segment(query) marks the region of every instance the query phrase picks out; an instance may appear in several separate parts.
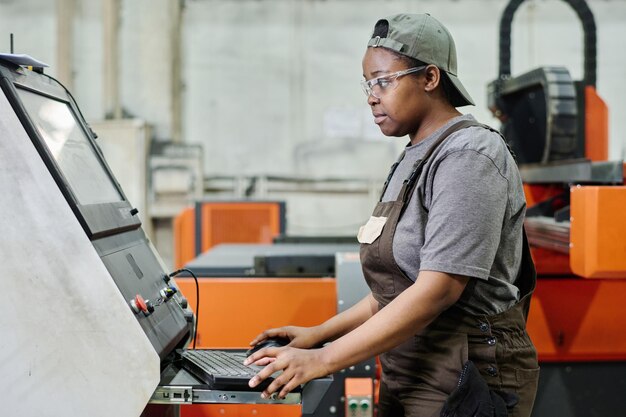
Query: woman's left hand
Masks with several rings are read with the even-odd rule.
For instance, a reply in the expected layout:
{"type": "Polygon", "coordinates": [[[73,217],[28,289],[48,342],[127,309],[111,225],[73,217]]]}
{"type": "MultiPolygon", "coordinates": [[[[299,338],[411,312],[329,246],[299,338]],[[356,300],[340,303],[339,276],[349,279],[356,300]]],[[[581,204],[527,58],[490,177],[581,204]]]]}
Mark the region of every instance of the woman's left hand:
{"type": "Polygon", "coordinates": [[[253,388],[276,372],[282,371],[266,389],[261,394],[262,398],[267,398],[275,392],[279,392],[278,395],[281,399],[298,386],[316,378],[322,377],[330,374],[329,368],[324,362],[324,348],[318,349],[300,349],[287,347],[271,347],[262,349],[249,356],[245,361],[245,365],[253,364],[261,366],[266,365],[260,372],[249,381],[249,386],[253,388]]]}

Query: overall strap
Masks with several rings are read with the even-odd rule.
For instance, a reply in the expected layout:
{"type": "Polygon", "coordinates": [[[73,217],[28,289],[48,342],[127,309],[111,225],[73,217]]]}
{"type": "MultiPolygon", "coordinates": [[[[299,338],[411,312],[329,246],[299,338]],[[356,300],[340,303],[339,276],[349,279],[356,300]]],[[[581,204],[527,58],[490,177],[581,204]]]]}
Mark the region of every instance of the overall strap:
{"type": "Polygon", "coordinates": [[[385,182],[383,186],[381,194],[379,198],[379,202],[382,201],[383,196],[387,189],[390,181],[395,171],[399,164],[403,159],[405,155],[405,151],[403,150],[399,157],[396,161],[391,167],[389,173],[385,182]]]}
{"type": "Polygon", "coordinates": [[[408,178],[404,180],[400,195],[405,206],[408,201],[411,194],[425,164],[442,142],[446,139],[453,133],[462,129],[475,126],[482,127],[483,125],[473,120],[463,120],[449,127],[431,146],[423,157],[415,162],[411,173],[408,178]]]}

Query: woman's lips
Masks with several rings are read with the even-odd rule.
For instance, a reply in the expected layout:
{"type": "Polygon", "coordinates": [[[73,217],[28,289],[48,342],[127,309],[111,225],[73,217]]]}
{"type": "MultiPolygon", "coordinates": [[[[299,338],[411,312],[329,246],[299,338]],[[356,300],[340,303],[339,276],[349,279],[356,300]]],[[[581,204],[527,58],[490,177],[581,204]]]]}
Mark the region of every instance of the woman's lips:
{"type": "Polygon", "coordinates": [[[384,114],[373,114],[374,118],[374,122],[377,124],[383,123],[382,122],[387,116],[384,114]]]}

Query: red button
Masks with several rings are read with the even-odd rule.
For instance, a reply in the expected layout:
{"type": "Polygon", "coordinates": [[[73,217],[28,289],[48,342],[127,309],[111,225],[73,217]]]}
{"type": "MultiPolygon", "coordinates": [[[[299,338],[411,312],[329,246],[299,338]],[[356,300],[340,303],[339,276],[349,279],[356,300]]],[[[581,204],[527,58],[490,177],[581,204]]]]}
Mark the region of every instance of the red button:
{"type": "Polygon", "coordinates": [[[140,310],[141,311],[145,313],[148,311],[147,305],[145,301],[141,295],[137,294],[135,297],[135,303],[140,310]]]}

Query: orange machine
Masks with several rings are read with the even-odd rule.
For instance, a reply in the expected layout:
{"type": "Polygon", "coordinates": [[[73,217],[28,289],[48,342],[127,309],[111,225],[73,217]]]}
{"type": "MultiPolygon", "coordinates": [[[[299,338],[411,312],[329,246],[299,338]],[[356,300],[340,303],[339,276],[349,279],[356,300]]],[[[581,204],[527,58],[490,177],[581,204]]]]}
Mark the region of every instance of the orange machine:
{"type": "Polygon", "coordinates": [[[184,209],[174,220],[173,226],[174,232],[174,268],[180,268],[200,254],[220,243],[271,243],[273,238],[285,232],[285,203],[275,201],[234,201],[230,202],[212,201],[199,201],[194,206],[184,209]]]}
{"type": "Polygon", "coordinates": [[[569,190],[570,204],[570,219],[560,225],[556,222],[550,223],[545,219],[529,217],[527,221],[531,236],[553,233],[559,228],[567,237],[567,247],[560,251],[536,247],[532,250],[541,279],[533,298],[528,328],[542,359],[555,361],[608,360],[626,360],[626,334],[622,331],[626,326],[626,308],[624,304],[626,293],[626,220],[623,215],[626,204],[626,186],[574,186],[569,190]]]}
{"type": "Polygon", "coordinates": [[[574,82],[564,67],[539,68],[515,77],[510,74],[510,38],[513,15],[523,0],[511,0],[505,9],[500,24],[500,69],[498,79],[489,85],[489,108],[503,122],[501,131],[517,156],[528,206],[525,225],[538,274],[537,286],[531,302],[528,331],[538,351],[541,369],[538,394],[532,416],[614,415],[626,406],[623,396],[614,394],[626,388],[623,376],[626,371],[626,267],[626,192],[623,161],[608,161],[608,108],[596,91],[596,37],[594,16],[585,1],[565,0],[581,19],[584,32],[584,79],[574,82]]]}
{"type": "MultiPolygon", "coordinates": [[[[206,279],[200,278],[199,282],[201,305],[198,324],[196,348],[248,348],[252,338],[265,329],[287,325],[311,326],[321,323],[336,314],[337,308],[335,279],[331,278],[214,278],[206,279]]],[[[176,281],[181,291],[188,299],[190,307],[196,312],[195,285],[192,278],[177,278],[176,281]]]]}
{"type": "MultiPolygon", "coordinates": [[[[337,307],[335,279],[329,278],[199,278],[199,289],[201,308],[198,316],[196,348],[248,348],[252,338],[267,328],[288,325],[310,326],[321,323],[336,314],[337,307]]],[[[301,406],[273,405],[197,405],[181,407],[181,416],[186,417],[258,416],[277,417],[296,417],[301,415],[301,406]]],[[[190,307],[196,312],[196,293],[194,280],[190,278],[176,278],[177,285],[188,299],[190,307]]]]}

